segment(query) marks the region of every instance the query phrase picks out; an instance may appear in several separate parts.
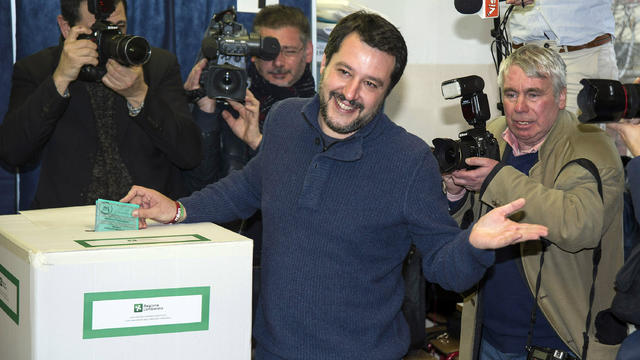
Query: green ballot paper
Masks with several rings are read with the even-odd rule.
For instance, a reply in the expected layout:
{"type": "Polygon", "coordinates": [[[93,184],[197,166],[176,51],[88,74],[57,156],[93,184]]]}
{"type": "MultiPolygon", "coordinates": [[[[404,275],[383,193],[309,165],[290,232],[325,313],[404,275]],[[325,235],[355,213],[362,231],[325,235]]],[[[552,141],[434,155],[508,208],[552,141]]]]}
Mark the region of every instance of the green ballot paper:
{"type": "Polygon", "coordinates": [[[99,199],[96,201],[95,224],[94,231],[133,230],[138,230],[138,218],[131,216],[132,211],[139,208],[139,205],[119,202],[109,200],[99,199]]]}

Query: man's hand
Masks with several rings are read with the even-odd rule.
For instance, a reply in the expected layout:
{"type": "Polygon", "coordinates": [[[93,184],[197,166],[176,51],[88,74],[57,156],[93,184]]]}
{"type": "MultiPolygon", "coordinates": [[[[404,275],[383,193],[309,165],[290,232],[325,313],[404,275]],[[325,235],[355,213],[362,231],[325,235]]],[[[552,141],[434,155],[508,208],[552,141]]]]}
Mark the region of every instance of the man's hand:
{"type": "Polygon", "coordinates": [[[145,81],[142,66],[134,66],[128,67],[120,64],[113,59],[109,59],[107,62],[105,67],[107,72],[102,78],[102,83],[124,97],[134,107],[139,107],[143,102],[146,96],[148,90],[148,86],[145,81]]]}
{"type": "Polygon", "coordinates": [[[176,214],[176,207],[175,202],[157,191],[139,186],[133,186],[124,198],[120,199],[120,202],[130,203],[139,205],[140,209],[132,211],[132,216],[139,218],[139,224],[140,228],[147,228],[146,219],[151,219],[163,223],[167,223],[173,220],[176,214]]]}
{"type": "MultiPolygon", "coordinates": [[[[199,62],[195,64],[183,86],[185,90],[189,91],[199,89],[200,87],[200,79],[202,72],[205,67],[207,63],[207,59],[203,57],[199,62]]],[[[201,111],[208,113],[214,113],[216,106],[216,100],[205,96],[198,100],[197,104],[201,111]]]]}
{"type": "Polygon", "coordinates": [[[59,62],[53,74],[53,81],[60,95],[64,94],[70,82],[75,81],[83,65],[88,65],[97,66],[99,62],[98,58],[97,45],[89,39],[77,39],[80,34],[92,34],[89,28],[79,25],[71,28],[64,42],[59,62]]]}
{"type": "Polygon", "coordinates": [[[607,123],[607,128],[615,130],[621,137],[627,147],[631,152],[634,157],[640,155],[640,119],[630,119],[628,120],[622,120],[621,122],[613,123],[607,123]]]}
{"type": "Polygon", "coordinates": [[[452,174],[451,173],[447,173],[442,175],[443,181],[447,194],[453,195],[457,195],[461,193],[461,192],[465,190],[464,186],[461,186],[456,184],[452,174]]]}
{"type": "Polygon", "coordinates": [[[470,170],[457,170],[451,173],[452,181],[457,187],[463,187],[470,191],[479,191],[481,188],[484,181],[488,175],[498,163],[498,161],[489,158],[479,157],[470,157],[466,159],[466,164],[477,167],[477,168],[470,170]]]}
{"type": "Polygon", "coordinates": [[[259,109],[260,103],[251,92],[248,88],[247,90],[244,105],[238,102],[229,100],[229,104],[239,113],[239,117],[236,119],[226,110],[221,113],[223,117],[236,136],[242,140],[254,150],[258,147],[262,139],[262,135],[259,130],[259,109]]]}
{"type": "Polygon", "coordinates": [[[548,230],[547,226],[523,223],[517,223],[510,220],[507,217],[524,206],[525,200],[521,198],[506,205],[494,209],[483,216],[474,224],[469,239],[470,243],[475,247],[479,249],[497,249],[509,245],[529,240],[539,239],[541,237],[547,236],[548,230]]]}

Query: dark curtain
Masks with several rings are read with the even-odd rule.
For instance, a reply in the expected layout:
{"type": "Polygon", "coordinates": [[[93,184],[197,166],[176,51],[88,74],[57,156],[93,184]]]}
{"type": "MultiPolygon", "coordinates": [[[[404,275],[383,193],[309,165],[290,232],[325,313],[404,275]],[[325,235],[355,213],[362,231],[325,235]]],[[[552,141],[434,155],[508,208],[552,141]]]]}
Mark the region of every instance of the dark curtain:
{"type": "MultiPolygon", "coordinates": [[[[164,48],[176,54],[181,67],[181,73],[184,80],[193,65],[200,47],[200,42],[213,14],[236,5],[236,0],[128,0],[128,33],[145,37],[152,46],[164,48]]],[[[17,59],[30,55],[46,47],[56,45],[59,39],[59,29],[56,22],[56,16],[60,13],[59,0],[16,0],[16,55],[17,59]]],[[[1,0],[0,5],[0,88],[0,119],[4,118],[9,98],[12,61],[12,24],[10,0],[1,0]]],[[[0,163],[0,214],[15,213],[17,199],[15,170],[7,167],[0,163]]],[[[39,173],[37,169],[22,169],[19,178],[20,210],[27,209],[33,198],[39,173]]],[[[300,7],[310,19],[311,13],[311,0],[280,0],[281,4],[300,7]]],[[[251,22],[256,14],[250,13],[238,13],[238,20],[251,32],[251,22]]],[[[262,1],[255,0],[257,6],[262,1]]]]}
{"type": "MultiPolygon", "coordinates": [[[[11,79],[13,56],[13,43],[11,11],[11,5],[9,1],[0,1],[0,122],[1,122],[8,107],[9,95],[9,91],[11,79]]],[[[0,162],[0,214],[6,214],[15,212],[16,208],[16,184],[17,178],[14,170],[10,167],[0,162]]]]}

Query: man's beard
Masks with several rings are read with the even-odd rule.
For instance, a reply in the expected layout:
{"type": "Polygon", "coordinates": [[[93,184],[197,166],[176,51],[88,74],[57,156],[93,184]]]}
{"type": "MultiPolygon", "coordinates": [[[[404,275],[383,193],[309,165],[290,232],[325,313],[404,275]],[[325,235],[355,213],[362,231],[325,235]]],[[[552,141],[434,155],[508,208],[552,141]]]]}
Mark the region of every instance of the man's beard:
{"type": "Polygon", "coordinates": [[[364,105],[354,100],[349,101],[350,105],[360,110],[360,115],[352,122],[343,126],[341,126],[328,117],[328,103],[334,96],[337,101],[345,101],[345,96],[337,91],[330,91],[328,100],[324,97],[323,85],[321,81],[319,90],[320,114],[324,120],[325,124],[333,131],[339,134],[350,134],[362,128],[372,121],[375,116],[379,112],[383,102],[381,102],[373,112],[369,114],[363,114],[364,105]]]}

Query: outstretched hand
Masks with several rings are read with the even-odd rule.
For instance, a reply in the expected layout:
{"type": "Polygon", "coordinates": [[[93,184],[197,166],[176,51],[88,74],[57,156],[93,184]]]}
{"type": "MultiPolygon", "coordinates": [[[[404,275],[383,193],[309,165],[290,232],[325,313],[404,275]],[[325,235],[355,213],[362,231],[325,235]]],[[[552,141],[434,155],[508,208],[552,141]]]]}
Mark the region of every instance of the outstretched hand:
{"type": "Polygon", "coordinates": [[[139,205],[140,208],[132,212],[132,217],[139,217],[139,224],[140,228],[147,228],[146,219],[151,219],[163,223],[167,223],[175,218],[176,210],[175,202],[157,191],[140,186],[134,185],[124,198],[120,199],[120,202],[130,203],[139,205]]]}
{"type": "Polygon", "coordinates": [[[525,241],[538,239],[548,235],[548,230],[547,226],[523,223],[518,223],[508,219],[508,216],[522,208],[525,204],[525,199],[521,198],[506,205],[494,209],[483,216],[474,224],[469,239],[470,243],[475,247],[479,249],[498,249],[513,244],[525,241]]]}

